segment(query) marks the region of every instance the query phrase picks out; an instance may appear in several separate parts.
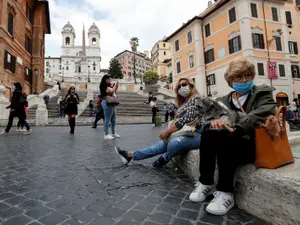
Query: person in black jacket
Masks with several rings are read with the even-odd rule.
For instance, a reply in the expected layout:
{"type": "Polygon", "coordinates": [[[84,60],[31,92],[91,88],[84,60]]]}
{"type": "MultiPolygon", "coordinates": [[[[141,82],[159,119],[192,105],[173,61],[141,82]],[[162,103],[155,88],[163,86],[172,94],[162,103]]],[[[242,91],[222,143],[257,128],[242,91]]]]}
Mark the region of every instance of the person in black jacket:
{"type": "Polygon", "coordinates": [[[13,119],[18,116],[21,126],[24,126],[24,122],[26,115],[25,116],[24,104],[26,100],[22,92],[22,87],[20,83],[19,82],[15,82],[12,88],[13,90],[13,95],[11,99],[11,104],[5,108],[10,109],[9,120],[8,118],[8,123],[5,130],[2,130],[2,132],[0,134],[9,133],[13,123],[13,119]]]}
{"type": "Polygon", "coordinates": [[[73,86],[71,86],[66,96],[65,97],[64,101],[66,104],[65,111],[65,115],[68,115],[68,119],[70,128],[70,134],[74,134],[75,127],[76,121],[75,119],[77,114],[78,114],[78,110],[79,98],[78,94],[75,91],[75,87],[73,86]]]}

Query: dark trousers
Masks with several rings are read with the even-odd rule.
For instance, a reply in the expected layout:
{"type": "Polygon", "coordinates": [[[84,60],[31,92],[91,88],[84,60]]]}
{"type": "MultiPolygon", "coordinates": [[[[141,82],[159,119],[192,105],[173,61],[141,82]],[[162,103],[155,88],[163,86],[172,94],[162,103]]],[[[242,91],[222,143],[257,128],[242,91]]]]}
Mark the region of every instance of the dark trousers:
{"type": "Polygon", "coordinates": [[[17,125],[18,129],[20,126],[23,130],[24,125],[28,131],[29,129],[30,131],[30,127],[26,120],[24,120],[24,124],[21,124],[20,120],[17,125]]]}
{"type": "Polygon", "coordinates": [[[7,126],[6,127],[5,132],[9,133],[7,132],[9,132],[11,128],[13,123],[13,119],[16,117],[18,117],[21,125],[23,124],[24,126],[24,123],[25,117],[22,116],[17,113],[17,111],[12,111],[14,112],[10,112],[10,113],[7,126]]]}
{"type": "Polygon", "coordinates": [[[152,121],[153,125],[155,122],[155,118],[157,114],[157,109],[158,108],[154,107],[152,109],[152,121]]]}
{"type": "Polygon", "coordinates": [[[173,111],[171,111],[170,114],[170,120],[174,120],[175,116],[175,112],[173,111]]]}
{"type": "Polygon", "coordinates": [[[255,159],[255,141],[243,138],[243,137],[231,134],[226,130],[217,131],[213,130],[204,131],[201,137],[200,152],[200,177],[199,181],[205,185],[212,185],[214,182],[214,176],[216,164],[217,163],[219,174],[219,178],[217,188],[217,190],[225,192],[233,192],[233,183],[236,169],[240,165],[249,163],[253,163],[255,159]]]}
{"type": "Polygon", "coordinates": [[[101,112],[96,114],[95,120],[93,124],[93,127],[97,127],[97,124],[99,120],[103,119],[104,121],[104,115],[103,111],[101,112]]]}
{"type": "Polygon", "coordinates": [[[168,122],[169,118],[169,112],[165,112],[165,122],[168,122]]]}

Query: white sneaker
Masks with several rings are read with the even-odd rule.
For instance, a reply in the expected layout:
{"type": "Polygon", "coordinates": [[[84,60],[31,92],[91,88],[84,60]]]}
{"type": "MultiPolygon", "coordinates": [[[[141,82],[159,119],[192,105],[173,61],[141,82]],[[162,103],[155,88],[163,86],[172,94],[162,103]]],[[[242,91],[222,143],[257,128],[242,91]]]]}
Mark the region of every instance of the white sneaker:
{"type": "Polygon", "coordinates": [[[112,135],[108,134],[106,135],[104,135],[104,139],[107,140],[113,140],[114,138],[112,135]]]}
{"type": "Polygon", "coordinates": [[[26,132],[28,131],[24,128],[19,131],[26,132]]]}
{"type": "Polygon", "coordinates": [[[116,133],[111,135],[113,136],[111,137],[117,138],[121,138],[121,136],[116,133]]]}
{"type": "Polygon", "coordinates": [[[189,199],[190,201],[195,202],[201,202],[205,201],[206,197],[211,194],[214,188],[214,185],[204,185],[199,182],[197,182],[195,186],[196,186],[195,190],[190,194],[189,199]]]}
{"type": "Polygon", "coordinates": [[[31,134],[32,132],[31,128],[30,130],[26,130],[24,134],[27,135],[31,134]]]}
{"type": "Polygon", "coordinates": [[[3,128],[0,133],[0,135],[7,134],[9,132],[6,132],[3,128]]]}
{"type": "Polygon", "coordinates": [[[233,194],[219,191],[218,191],[214,193],[214,199],[210,202],[206,208],[206,211],[214,215],[224,215],[228,213],[228,212],[234,205],[235,204],[233,194]]]}
{"type": "Polygon", "coordinates": [[[16,129],[17,132],[21,131],[23,131],[19,128],[16,129]]]}

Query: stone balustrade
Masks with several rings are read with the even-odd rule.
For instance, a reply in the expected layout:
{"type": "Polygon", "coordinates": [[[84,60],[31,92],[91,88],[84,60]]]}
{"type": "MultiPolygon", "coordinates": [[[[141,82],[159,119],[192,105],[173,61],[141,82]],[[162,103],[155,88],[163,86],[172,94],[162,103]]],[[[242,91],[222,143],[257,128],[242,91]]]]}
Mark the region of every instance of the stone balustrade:
{"type": "Polygon", "coordinates": [[[6,109],[6,108],[10,103],[8,99],[6,98],[5,94],[6,88],[4,86],[0,85],[0,119],[7,119],[9,115],[9,109],[6,109]]]}

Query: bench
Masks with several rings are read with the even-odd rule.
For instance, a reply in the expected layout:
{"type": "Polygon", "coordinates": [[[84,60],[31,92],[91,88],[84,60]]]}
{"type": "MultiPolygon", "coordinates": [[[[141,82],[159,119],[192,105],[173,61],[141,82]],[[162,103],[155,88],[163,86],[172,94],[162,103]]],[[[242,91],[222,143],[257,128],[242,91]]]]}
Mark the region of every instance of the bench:
{"type": "MultiPolygon", "coordinates": [[[[300,160],[296,159],[294,164],[291,164],[274,170],[262,169],[256,169],[254,165],[245,165],[237,169],[235,180],[235,200],[238,207],[248,213],[274,225],[291,225],[300,224],[300,160]]],[[[199,150],[192,150],[184,155],[173,158],[175,164],[185,172],[193,179],[198,181],[199,175],[199,150]]],[[[298,136],[290,136],[290,145],[300,144],[300,135],[298,136]]],[[[215,179],[217,181],[217,173],[215,179]]]]}

